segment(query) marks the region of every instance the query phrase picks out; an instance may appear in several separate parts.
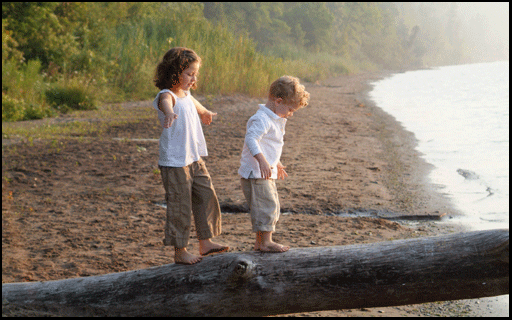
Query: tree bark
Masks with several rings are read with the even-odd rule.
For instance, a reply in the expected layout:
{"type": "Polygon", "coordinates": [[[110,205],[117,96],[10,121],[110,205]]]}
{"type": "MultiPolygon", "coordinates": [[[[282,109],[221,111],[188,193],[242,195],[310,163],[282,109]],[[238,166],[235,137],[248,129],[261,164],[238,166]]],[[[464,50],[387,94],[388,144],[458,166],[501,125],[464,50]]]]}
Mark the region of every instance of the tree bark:
{"type": "Polygon", "coordinates": [[[293,248],[284,253],[233,252],[203,258],[201,262],[190,266],[171,264],[139,270],[96,276],[44,282],[2,284],[2,303],[35,308],[62,315],[87,316],[96,315],[149,316],[261,316],[327,310],[391,306],[509,294],[509,229],[500,229],[367,244],[311,248],[293,248]]]}

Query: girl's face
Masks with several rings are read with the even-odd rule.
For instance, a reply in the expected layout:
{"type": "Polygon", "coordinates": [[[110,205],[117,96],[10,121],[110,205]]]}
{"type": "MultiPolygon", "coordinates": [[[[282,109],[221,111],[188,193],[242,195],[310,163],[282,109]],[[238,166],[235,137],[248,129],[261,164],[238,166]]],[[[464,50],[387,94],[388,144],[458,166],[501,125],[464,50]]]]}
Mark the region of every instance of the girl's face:
{"type": "Polygon", "coordinates": [[[179,88],[185,91],[187,91],[195,85],[197,81],[197,78],[200,66],[199,62],[192,62],[187,69],[184,69],[179,78],[179,88]]]}

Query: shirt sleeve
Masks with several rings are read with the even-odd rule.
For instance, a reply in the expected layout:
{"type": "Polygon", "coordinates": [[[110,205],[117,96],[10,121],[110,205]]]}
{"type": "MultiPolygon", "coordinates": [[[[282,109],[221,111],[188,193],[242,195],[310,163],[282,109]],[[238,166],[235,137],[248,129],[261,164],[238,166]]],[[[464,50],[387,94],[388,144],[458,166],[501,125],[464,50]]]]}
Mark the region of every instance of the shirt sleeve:
{"type": "Polygon", "coordinates": [[[267,133],[270,128],[270,126],[265,123],[261,118],[255,118],[249,120],[247,124],[247,130],[245,138],[245,142],[252,156],[259,154],[257,153],[263,153],[259,142],[262,139],[263,135],[267,133]]]}

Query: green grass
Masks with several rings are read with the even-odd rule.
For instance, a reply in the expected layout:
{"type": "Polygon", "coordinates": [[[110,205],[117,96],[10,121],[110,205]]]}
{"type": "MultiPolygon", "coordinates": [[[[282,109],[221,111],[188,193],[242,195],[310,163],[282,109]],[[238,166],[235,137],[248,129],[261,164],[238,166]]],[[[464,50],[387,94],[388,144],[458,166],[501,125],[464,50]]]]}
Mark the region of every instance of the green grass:
{"type": "Polygon", "coordinates": [[[2,138],[7,139],[20,139],[30,144],[35,140],[42,140],[55,141],[61,139],[72,139],[85,140],[98,137],[112,126],[117,126],[129,123],[136,123],[142,120],[154,118],[153,110],[146,110],[146,108],[133,108],[129,109],[123,108],[118,104],[108,104],[99,106],[96,110],[86,111],[74,111],[67,115],[74,117],[72,121],[57,121],[53,124],[43,119],[41,122],[24,125],[18,125],[15,123],[4,123],[2,126],[2,138]]]}

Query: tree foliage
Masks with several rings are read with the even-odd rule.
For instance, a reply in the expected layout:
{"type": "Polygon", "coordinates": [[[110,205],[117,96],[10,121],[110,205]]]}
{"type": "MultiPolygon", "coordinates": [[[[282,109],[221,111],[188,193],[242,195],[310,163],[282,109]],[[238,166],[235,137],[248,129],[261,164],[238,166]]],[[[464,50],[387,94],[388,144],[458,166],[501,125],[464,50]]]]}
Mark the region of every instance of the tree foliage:
{"type": "MultiPolygon", "coordinates": [[[[202,3],[100,2],[2,2],[2,102],[13,106],[20,105],[20,109],[41,111],[11,112],[19,119],[49,115],[44,108],[50,105],[46,91],[60,89],[64,92],[72,92],[76,88],[82,88],[84,97],[99,97],[113,100],[146,98],[153,94],[152,77],[155,65],[166,50],[173,46],[192,46],[204,59],[200,90],[205,93],[221,93],[242,92],[254,95],[263,93],[268,81],[280,73],[292,73],[310,82],[337,73],[356,72],[364,70],[417,68],[426,66],[461,63],[468,56],[461,36],[456,3],[444,3],[306,2],[206,2],[202,3]],[[30,88],[29,83],[38,84],[30,88]]],[[[91,105],[87,100],[73,105],[91,105]]]]}
{"type": "MultiPolygon", "coordinates": [[[[293,50],[300,49],[315,53],[326,53],[365,65],[379,68],[398,69],[440,64],[454,64],[463,62],[464,52],[463,42],[460,36],[460,23],[457,16],[457,5],[453,3],[415,3],[339,2],[257,3],[247,3],[204,2],[204,14],[207,19],[217,24],[227,25],[236,32],[244,32],[257,42],[258,48],[265,49],[288,46],[293,50]]],[[[282,56],[292,56],[288,53],[282,56]]]]}

